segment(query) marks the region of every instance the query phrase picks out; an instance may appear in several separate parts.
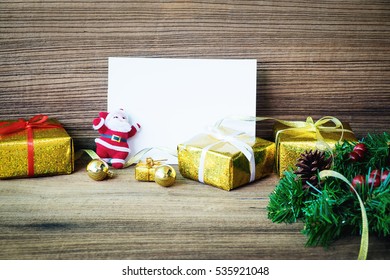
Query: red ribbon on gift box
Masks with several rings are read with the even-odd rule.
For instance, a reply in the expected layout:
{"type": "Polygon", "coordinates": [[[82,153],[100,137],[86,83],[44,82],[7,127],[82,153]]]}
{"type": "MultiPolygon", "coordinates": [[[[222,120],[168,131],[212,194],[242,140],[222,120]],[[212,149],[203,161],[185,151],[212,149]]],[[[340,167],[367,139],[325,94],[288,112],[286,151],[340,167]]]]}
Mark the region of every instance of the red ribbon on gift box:
{"type": "Polygon", "coordinates": [[[31,118],[27,121],[21,117],[18,121],[14,122],[10,121],[6,122],[0,122],[0,137],[3,136],[13,134],[22,131],[27,131],[28,165],[28,176],[30,177],[34,176],[34,152],[33,133],[33,129],[61,128],[62,128],[61,124],[54,124],[48,122],[48,116],[40,114],[31,118]]]}

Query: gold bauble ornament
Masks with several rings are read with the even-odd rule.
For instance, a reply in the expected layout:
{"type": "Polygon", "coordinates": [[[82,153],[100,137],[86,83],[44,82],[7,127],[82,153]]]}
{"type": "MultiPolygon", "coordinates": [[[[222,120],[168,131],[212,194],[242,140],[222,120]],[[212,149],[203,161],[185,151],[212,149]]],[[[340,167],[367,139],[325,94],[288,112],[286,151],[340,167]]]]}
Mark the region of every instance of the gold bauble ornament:
{"type": "Polygon", "coordinates": [[[155,182],[162,186],[167,187],[168,187],[174,184],[176,179],[176,172],[174,168],[172,166],[168,165],[163,165],[158,167],[157,167],[155,171],[155,182]]]}
{"type": "Polygon", "coordinates": [[[87,166],[87,173],[89,177],[96,181],[101,181],[107,178],[112,178],[113,174],[109,169],[109,167],[107,163],[100,159],[93,159],[87,166]]]}

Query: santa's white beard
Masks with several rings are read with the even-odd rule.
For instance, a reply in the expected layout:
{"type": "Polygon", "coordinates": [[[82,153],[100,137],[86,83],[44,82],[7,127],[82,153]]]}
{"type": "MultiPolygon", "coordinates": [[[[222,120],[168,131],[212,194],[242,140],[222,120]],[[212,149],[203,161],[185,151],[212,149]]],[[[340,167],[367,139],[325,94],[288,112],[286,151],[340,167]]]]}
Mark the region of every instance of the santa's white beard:
{"type": "Polygon", "coordinates": [[[111,130],[121,132],[128,132],[131,130],[131,126],[128,122],[124,122],[120,121],[117,119],[107,119],[106,122],[106,126],[111,130]]]}

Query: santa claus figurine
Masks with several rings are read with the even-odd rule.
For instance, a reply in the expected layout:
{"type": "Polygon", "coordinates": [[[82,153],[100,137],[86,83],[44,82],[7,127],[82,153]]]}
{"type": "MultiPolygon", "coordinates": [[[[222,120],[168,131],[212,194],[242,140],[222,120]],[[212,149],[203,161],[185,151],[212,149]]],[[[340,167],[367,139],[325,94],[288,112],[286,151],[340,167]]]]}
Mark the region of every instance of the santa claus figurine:
{"type": "Polygon", "coordinates": [[[96,145],[96,153],[100,158],[116,169],[123,168],[126,159],[131,151],[127,140],[138,132],[140,128],[140,124],[132,125],[130,122],[125,110],[121,109],[113,112],[100,112],[98,118],[93,119],[93,129],[99,131],[100,137],[95,139],[96,145]]]}

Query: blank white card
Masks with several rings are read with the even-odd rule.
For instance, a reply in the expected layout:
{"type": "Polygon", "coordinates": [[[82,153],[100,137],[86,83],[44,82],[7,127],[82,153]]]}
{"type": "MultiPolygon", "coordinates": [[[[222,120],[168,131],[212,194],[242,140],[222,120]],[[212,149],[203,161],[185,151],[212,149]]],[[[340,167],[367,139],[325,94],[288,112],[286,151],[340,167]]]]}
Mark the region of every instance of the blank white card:
{"type": "MultiPolygon", "coordinates": [[[[133,123],[141,124],[141,130],[130,141],[132,155],[145,148],[154,147],[163,147],[176,151],[177,145],[188,140],[197,134],[202,133],[220,119],[233,115],[256,116],[256,59],[181,59],[113,57],[109,59],[108,92],[108,112],[121,108],[127,111],[133,123]]],[[[255,136],[255,123],[224,122],[231,127],[255,136]]],[[[145,156],[150,156],[155,159],[168,158],[170,163],[177,163],[176,159],[157,149],[153,149],[145,156]]]]}

